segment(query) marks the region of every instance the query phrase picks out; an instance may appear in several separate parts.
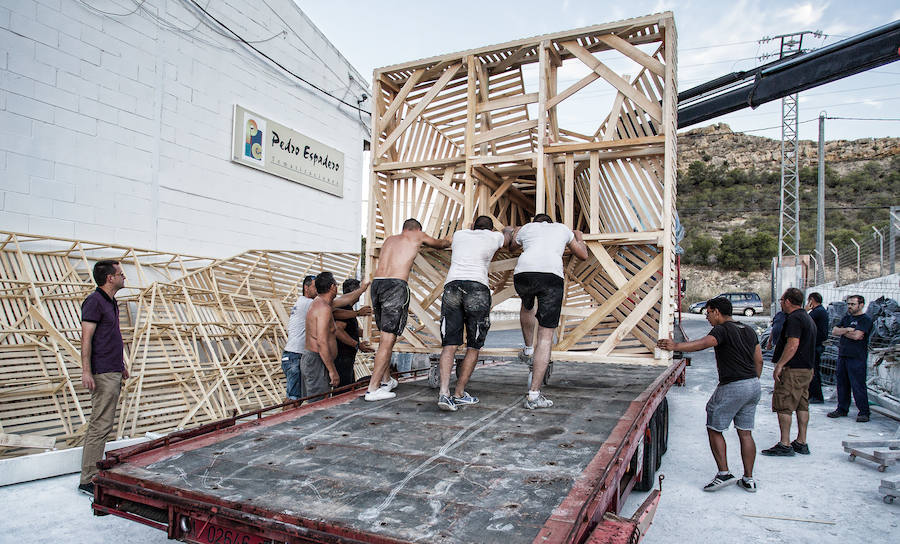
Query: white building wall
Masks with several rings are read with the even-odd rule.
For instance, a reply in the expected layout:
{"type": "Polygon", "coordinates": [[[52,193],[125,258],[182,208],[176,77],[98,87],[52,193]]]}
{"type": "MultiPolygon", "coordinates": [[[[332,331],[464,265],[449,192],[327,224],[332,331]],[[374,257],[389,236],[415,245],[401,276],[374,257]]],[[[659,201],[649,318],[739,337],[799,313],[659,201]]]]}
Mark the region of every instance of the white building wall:
{"type": "MultiPolygon", "coordinates": [[[[363,141],[369,138],[369,118],[302,83],[236,41],[209,28],[216,24],[197,10],[189,0],[151,0],[138,4],[129,0],[0,0],[0,193],[0,229],[220,257],[251,249],[359,251],[363,141]],[[232,108],[237,103],[345,153],[344,194],[341,198],[231,162],[232,108]]],[[[355,105],[363,94],[365,81],[290,0],[267,0],[263,2],[211,2],[207,11],[250,42],[274,59],[307,80],[355,105]]],[[[370,99],[360,105],[370,111],[370,99]]]]}

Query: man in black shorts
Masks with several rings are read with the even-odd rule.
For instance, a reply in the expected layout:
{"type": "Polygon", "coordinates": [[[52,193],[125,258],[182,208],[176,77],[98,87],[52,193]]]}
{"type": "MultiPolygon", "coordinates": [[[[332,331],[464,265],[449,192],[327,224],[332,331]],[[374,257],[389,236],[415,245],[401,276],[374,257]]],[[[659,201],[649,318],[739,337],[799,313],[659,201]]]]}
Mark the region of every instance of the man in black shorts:
{"type": "Polygon", "coordinates": [[[567,246],[578,259],[586,260],[589,256],[580,231],[573,231],[564,225],[555,222],[546,214],[537,214],[532,222],[514,230],[510,247],[521,246],[523,250],[514,271],[514,287],[522,302],[520,313],[520,323],[525,344],[524,356],[533,356],[532,379],[524,407],[530,409],[551,407],[554,403],[542,395],[540,390],[549,361],[554,331],[559,324],[564,291],[564,281],[562,257],[567,246]],[[535,325],[538,329],[535,343],[535,325]]]}
{"type": "Polygon", "coordinates": [[[757,447],[751,433],[755,423],[755,411],[761,395],[760,378],[763,364],[762,353],[758,338],[753,329],[732,319],[732,304],[727,298],[716,298],[706,302],[706,319],[713,327],[708,335],[698,340],[678,343],[670,339],[660,339],[657,344],[660,349],[673,351],[692,352],[714,347],[719,380],[718,386],[706,405],[709,444],[719,472],[703,489],[707,491],[716,491],[736,482],[743,489],[749,492],[756,492],[756,484],[752,476],[757,447]],[[738,480],[728,470],[726,442],[723,434],[733,422],[738,434],[744,473],[742,479],[738,480]]]}
{"type": "Polygon", "coordinates": [[[772,447],[764,450],[760,453],[769,456],[792,456],[796,453],[810,454],[807,442],[809,385],[812,379],[815,353],[816,327],[809,315],[803,308],[803,294],[798,288],[788,288],[779,301],[787,317],[778,339],[772,359],[775,364],[773,375],[775,381],[772,400],[772,410],[777,413],[781,439],[772,447]],[[796,412],[798,431],[795,441],[789,441],[793,412],[796,412]]]}
{"type": "Polygon", "coordinates": [[[478,398],[469,394],[465,389],[478,357],[479,350],[483,347],[490,325],[491,293],[489,288],[488,271],[490,263],[496,251],[508,242],[509,237],[493,230],[493,222],[490,217],[482,215],[475,219],[472,230],[459,230],[453,235],[451,263],[445,283],[442,299],[441,318],[442,351],[440,358],[440,390],[437,404],[442,410],[455,411],[462,405],[478,404],[478,398]],[[462,342],[465,327],[467,350],[460,367],[454,395],[450,396],[449,383],[455,353],[462,342]]]}
{"type": "Polygon", "coordinates": [[[397,396],[392,391],[397,385],[397,381],[391,377],[388,371],[394,343],[405,329],[410,298],[408,279],[413,262],[422,245],[437,249],[443,249],[450,246],[450,240],[436,239],[423,232],[420,222],[412,218],[404,221],[402,233],[387,238],[382,245],[378,262],[371,285],[371,297],[376,325],[381,333],[378,348],[375,355],[373,371],[365,397],[365,401],[375,401],[389,399],[397,396]]]}

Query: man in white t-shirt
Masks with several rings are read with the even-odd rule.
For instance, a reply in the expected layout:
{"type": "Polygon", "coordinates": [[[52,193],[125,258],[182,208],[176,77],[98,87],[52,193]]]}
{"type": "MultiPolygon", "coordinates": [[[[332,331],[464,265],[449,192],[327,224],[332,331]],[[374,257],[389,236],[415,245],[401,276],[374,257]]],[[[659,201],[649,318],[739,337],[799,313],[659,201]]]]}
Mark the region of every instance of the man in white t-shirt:
{"type": "Polygon", "coordinates": [[[567,246],[578,259],[588,259],[587,247],[582,239],[582,233],[577,230],[573,231],[564,225],[554,222],[547,214],[537,214],[532,222],[516,229],[511,246],[520,245],[523,249],[514,271],[514,287],[522,302],[520,313],[520,322],[525,343],[524,355],[533,357],[532,383],[523,407],[530,409],[551,407],[553,403],[541,394],[540,389],[549,362],[554,330],[559,324],[564,291],[564,281],[562,257],[567,246]],[[537,339],[533,331],[537,324],[537,339]]]}
{"type": "Polygon", "coordinates": [[[491,294],[489,287],[488,269],[495,252],[507,243],[510,236],[493,230],[493,220],[488,216],[482,215],[475,219],[472,230],[460,230],[453,234],[451,263],[444,287],[441,309],[441,332],[443,349],[440,358],[440,391],[437,405],[443,410],[456,411],[460,405],[470,405],[478,403],[478,398],[471,395],[465,390],[490,326],[491,294]],[[450,396],[449,385],[451,371],[455,354],[462,341],[465,327],[467,351],[459,369],[457,382],[454,394],[450,396]]]}

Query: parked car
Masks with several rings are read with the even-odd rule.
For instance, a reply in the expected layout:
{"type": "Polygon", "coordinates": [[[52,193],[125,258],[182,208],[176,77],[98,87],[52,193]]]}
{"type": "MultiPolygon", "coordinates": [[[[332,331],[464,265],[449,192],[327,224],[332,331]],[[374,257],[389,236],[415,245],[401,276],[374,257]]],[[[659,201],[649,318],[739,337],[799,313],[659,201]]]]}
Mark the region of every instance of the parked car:
{"type": "MultiPolygon", "coordinates": [[[[752,292],[735,292],[731,293],[722,293],[713,298],[727,298],[732,304],[734,314],[742,314],[749,317],[757,313],[763,312],[764,308],[759,294],[752,292]]],[[[690,312],[699,314],[703,311],[706,301],[702,301],[692,304],[689,308],[690,312]]]]}

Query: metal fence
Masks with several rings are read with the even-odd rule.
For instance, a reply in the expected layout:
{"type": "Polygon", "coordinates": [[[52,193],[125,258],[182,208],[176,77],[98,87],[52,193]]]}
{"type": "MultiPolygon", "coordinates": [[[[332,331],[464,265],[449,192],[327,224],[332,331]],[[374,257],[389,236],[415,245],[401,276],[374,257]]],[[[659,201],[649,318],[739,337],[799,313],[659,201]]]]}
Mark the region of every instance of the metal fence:
{"type": "MultiPolygon", "coordinates": [[[[828,244],[827,255],[812,254],[801,286],[806,294],[817,292],[822,295],[824,304],[829,311],[830,321],[829,330],[835,326],[846,313],[846,298],[852,295],[864,296],[866,312],[873,320],[873,328],[869,342],[870,377],[885,373],[878,367],[887,359],[897,358],[897,353],[900,347],[900,270],[897,266],[897,254],[900,249],[900,206],[891,207],[889,224],[880,228],[872,227],[870,235],[851,240],[850,244],[840,247],[828,244]]],[[[830,336],[827,341],[821,367],[823,384],[834,385],[834,371],[837,358],[838,337],[830,336]]],[[[762,333],[763,347],[768,337],[768,329],[762,333]]],[[[766,351],[767,359],[771,357],[771,351],[766,351]]]]}

